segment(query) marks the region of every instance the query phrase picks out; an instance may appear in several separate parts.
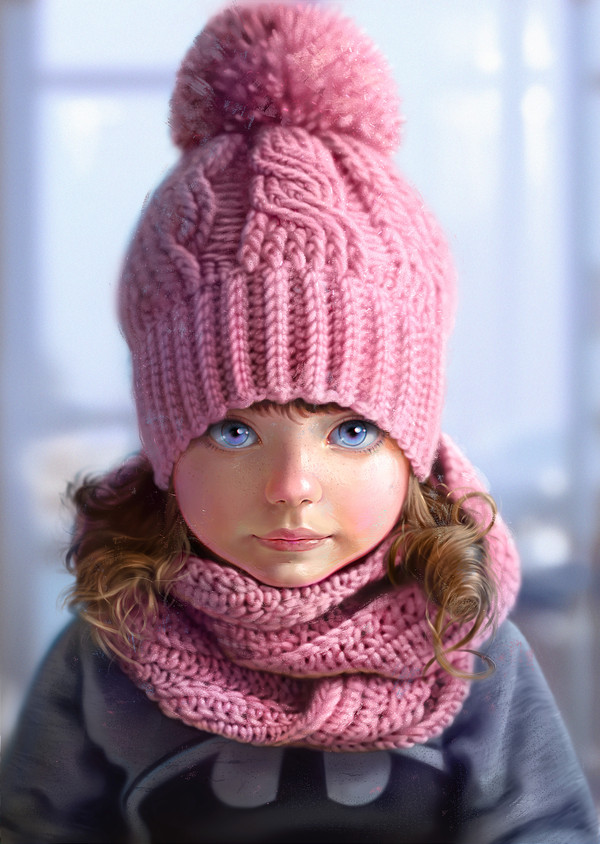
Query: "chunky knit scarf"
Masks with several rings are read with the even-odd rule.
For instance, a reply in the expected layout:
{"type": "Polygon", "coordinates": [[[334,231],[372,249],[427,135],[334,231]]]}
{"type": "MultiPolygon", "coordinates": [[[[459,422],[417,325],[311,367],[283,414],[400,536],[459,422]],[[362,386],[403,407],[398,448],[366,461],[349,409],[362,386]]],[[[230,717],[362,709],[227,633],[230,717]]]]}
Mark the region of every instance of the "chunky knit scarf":
{"type": "MultiPolygon", "coordinates": [[[[297,588],[268,587],[237,569],[209,560],[190,557],[184,575],[173,590],[177,604],[162,606],[157,622],[137,640],[131,663],[122,660],[123,669],[167,715],[204,730],[254,745],[292,745],[341,751],[360,751],[406,747],[440,734],[455,718],[469,690],[469,682],[448,674],[435,662],[423,677],[421,671],[434,654],[425,614],[426,602],[419,585],[391,588],[384,573],[388,540],[367,556],[316,584],[297,588]]],[[[506,529],[499,519],[488,536],[499,593],[497,620],[501,623],[514,603],[519,583],[518,557],[506,529]]],[[[442,439],[438,456],[445,484],[458,496],[481,487],[470,465],[447,437],[442,439]]],[[[472,672],[473,656],[459,649],[449,659],[460,672],[472,672]]],[[[447,645],[458,642],[467,630],[455,624],[448,632],[447,645]]],[[[473,642],[477,647],[489,631],[473,642]]]]}

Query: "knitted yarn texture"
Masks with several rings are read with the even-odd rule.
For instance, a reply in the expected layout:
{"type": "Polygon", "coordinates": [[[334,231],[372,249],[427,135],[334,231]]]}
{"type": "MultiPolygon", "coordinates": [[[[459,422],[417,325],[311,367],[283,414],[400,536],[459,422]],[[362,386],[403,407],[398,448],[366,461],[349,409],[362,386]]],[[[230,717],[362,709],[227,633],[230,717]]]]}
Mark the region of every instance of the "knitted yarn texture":
{"type": "MultiPolygon", "coordinates": [[[[384,560],[390,542],[385,542],[369,555],[312,586],[281,589],[263,585],[243,572],[217,562],[191,557],[173,592],[179,605],[164,605],[151,629],[141,634],[130,655],[133,662],[120,661],[123,669],[167,715],[201,729],[239,741],[260,745],[294,745],[341,751],[360,751],[406,747],[440,734],[455,718],[469,690],[470,682],[450,675],[435,662],[423,677],[423,668],[434,654],[425,615],[426,600],[418,584],[394,589],[386,582],[384,560]],[[411,678],[396,695],[398,677],[411,678]]],[[[514,603],[519,585],[519,566],[516,552],[504,524],[497,520],[488,537],[499,594],[498,624],[505,618],[514,603]]],[[[448,438],[441,439],[438,458],[444,482],[456,498],[471,490],[482,490],[472,468],[448,438]]],[[[462,672],[472,672],[473,656],[465,650],[450,654],[450,662],[462,672]]],[[[456,624],[447,632],[446,646],[459,642],[467,629],[456,624]]],[[[490,632],[481,633],[470,647],[477,647],[490,632]]]]}
{"type": "Polygon", "coordinates": [[[282,404],[298,398],[317,404],[332,402],[353,409],[390,433],[404,452],[419,480],[428,476],[440,433],[445,343],[453,321],[454,271],[444,236],[419,195],[396,170],[392,157],[399,139],[398,97],[387,65],[370,40],[352,22],[317,4],[235,4],[214,18],[196,40],[181,65],[171,103],[171,135],[182,151],[178,163],[150,198],[132,240],[123,269],[119,298],[120,322],[131,351],[140,435],[159,487],[167,489],[174,464],[192,440],[232,409],[268,399],[282,404]]]}

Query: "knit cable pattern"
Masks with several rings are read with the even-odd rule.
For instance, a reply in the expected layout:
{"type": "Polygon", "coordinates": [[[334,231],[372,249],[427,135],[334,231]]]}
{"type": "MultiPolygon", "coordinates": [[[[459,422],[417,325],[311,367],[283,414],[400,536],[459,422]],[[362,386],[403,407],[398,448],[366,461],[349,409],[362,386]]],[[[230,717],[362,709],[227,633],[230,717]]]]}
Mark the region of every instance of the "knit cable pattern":
{"type": "Polygon", "coordinates": [[[183,60],[172,101],[171,130],[182,151],[180,160],[150,198],[129,247],[119,290],[119,318],[132,355],[135,394],[142,443],[160,487],[167,489],[175,463],[188,444],[231,409],[267,399],[282,403],[301,398],[313,404],[336,402],[372,420],[396,439],[420,480],[428,476],[439,437],[444,385],[444,350],[454,311],[454,270],[444,236],[419,195],[396,170],[392,158],[399,136],[398,97],[387,65],[372,43],[354,24],[320,5],[236,4],[212,20],[183,60]]]}

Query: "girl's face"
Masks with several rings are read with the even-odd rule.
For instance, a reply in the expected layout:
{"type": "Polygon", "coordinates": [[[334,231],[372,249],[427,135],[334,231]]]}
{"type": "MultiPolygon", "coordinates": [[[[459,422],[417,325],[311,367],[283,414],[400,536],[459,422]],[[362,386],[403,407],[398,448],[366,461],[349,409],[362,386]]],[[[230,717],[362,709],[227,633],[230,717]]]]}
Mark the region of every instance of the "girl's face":
{"type": "Polygon", "coordinates": [[[180,510],[193,535],[217,557],[240,568],[263,583],[278,587],[298,587],[314,584],[373,549],[384,539],[398,520],[406,496],[410,465],[395,441],[351,410],[321,410],[307,415],[291,405],[230,411],[222,421],[211,426],[203,436],[193,441],[177,463],[174,472],[174,488],[180,510]]]}

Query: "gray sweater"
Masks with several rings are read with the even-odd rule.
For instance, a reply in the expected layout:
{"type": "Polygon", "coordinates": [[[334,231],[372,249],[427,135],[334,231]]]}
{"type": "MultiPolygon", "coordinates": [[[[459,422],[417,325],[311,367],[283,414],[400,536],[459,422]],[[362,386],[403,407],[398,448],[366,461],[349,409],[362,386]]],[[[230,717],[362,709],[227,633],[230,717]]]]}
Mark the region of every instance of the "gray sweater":
{"type": "MultiPolygon", "coordinates": [[[[488,680],[474,682],[460,714],[441,736],[409,750],[339,753],[294,748],[252,747],[195,729],[165,716],[91,641],[87,626],[77,619],[64,631],[50,651],[34,683],[7,756],[3,773],[3,844],[66,842],[195,842],[388,842],[480,844],[597,844],[598,824],[593,802],[556,705],[526,641],[512,623],[506,621],[486,649],[498,667],[488,680]]],[[[393,692],[400,697],[412,678],[401,677],[393,692]]]]}

